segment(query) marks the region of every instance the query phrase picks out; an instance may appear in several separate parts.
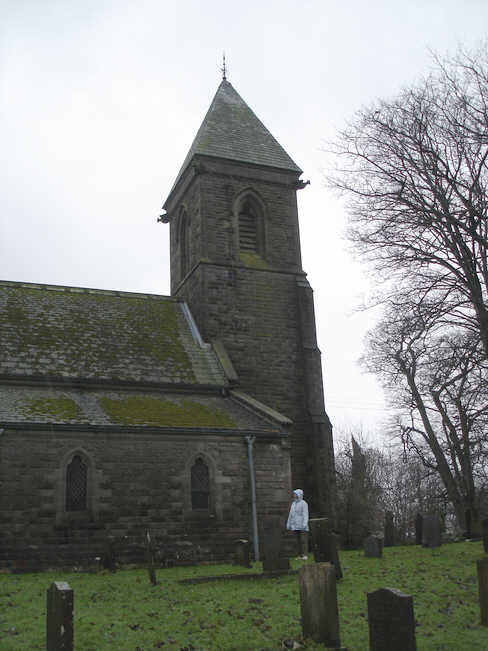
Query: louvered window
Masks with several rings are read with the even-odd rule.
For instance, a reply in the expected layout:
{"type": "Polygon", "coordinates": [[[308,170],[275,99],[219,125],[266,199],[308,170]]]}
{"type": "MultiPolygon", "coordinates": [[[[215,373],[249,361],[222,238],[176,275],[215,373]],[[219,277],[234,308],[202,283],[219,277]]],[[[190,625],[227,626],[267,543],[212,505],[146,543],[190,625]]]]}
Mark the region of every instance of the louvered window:
{"type": "Polygon", "coordinates": [[[192,467],[191,472],[191,485],[192,505],[192,509],[209,509],[209,504],[210,491],[209,488],[209,471],[207,466],[201,458],[198,458],[192,467]]]}
{"type": "Polygon", "coordinates": [[[66,511],[83,511],[87,509],[87,467],[79,455],[75,455],[70,463],[67,467],[66,474],[66,511]]]}
{"type": "Polygon", "coordinates": [[[239,241],[240,251],[258,253],[258,218],[255,208],[250,201],[245,201],[239,214],[239,241]]]}

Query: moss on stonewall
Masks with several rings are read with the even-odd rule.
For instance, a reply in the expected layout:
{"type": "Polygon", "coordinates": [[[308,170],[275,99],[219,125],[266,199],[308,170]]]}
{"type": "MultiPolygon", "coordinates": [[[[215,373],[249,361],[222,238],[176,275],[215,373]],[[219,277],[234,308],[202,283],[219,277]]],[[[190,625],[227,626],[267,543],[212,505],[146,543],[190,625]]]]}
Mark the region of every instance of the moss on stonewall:
{"type": "Polygon", "coordinates": [[[76,421],[80,419],[81,414],[81,410],[74,400],[65,396],[53,398],[44,398],[31,401],[27,406],[26,411],[29,416],[36,418],[36,417],[49,418],[54,421],[62,420],[63,421],[76,421]]]}
{"type": "Polygon", "coordinates": [[[240,258],[241,262],[246,266],[258,268],[263,269],[269,269],[269,266],[265,260],[260,256],[256,253],[248,252],[240,252],[240,258]]]}
{"type": "Polygon", "coordinates": [[[229,416],[220,411],[191,400],[184,400],[178,403],[154,397],[144,396],[135,396],[123,399],[100,398],[99,402],[113,423],[128,425],[142,425],[188,427],[236,428],[236,424],[229,416]]]}

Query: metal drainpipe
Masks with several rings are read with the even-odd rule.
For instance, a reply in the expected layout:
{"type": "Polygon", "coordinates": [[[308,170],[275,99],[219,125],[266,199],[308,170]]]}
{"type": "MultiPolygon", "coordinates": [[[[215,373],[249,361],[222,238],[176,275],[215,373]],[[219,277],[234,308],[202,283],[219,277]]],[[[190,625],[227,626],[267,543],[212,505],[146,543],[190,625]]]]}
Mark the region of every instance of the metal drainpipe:
{"type": "Polygon", "coordinates": [[[251,488],[252,508],[253,530],[253,542],[255,561],[259,561],[259,544],[257,520],[256,501],[256,495],[254,471],[253,456],[253,444],[255,440],[255,436],[246,436],[245,439],[248,444],[248,456],[250,479],[251,488]]]}

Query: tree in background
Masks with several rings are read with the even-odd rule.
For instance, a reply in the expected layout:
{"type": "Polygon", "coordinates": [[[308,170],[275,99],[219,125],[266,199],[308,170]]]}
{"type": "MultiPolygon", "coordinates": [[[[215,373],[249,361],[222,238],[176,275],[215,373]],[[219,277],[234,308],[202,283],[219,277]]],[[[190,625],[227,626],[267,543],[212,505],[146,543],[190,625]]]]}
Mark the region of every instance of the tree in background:
{"type": "Polygon", "coordinates": [[[454,58],[435,59],[435,71],[418,85],[403,90],[395,100],[378,102],[359,112],[349,126],[340,133],[332,148],[337,156],[338,168],[329,179],[332,186],[345,192],[349,199],[349,237],[358,254],[367,261],[378,279],[377,301],[384,306],[383,317],[368,339],[364,362],[366,368],[380,377],[398,413],[393,430],[401,439],[406,453],[420,460],[427,471],[437,473],[462,528],[479,521],[478,495],[485,483],[486,429],[488,410],[487,374],[488,340],[488,212],[488,53],[485,46],[472,55],[462,51],[454,58]]]}

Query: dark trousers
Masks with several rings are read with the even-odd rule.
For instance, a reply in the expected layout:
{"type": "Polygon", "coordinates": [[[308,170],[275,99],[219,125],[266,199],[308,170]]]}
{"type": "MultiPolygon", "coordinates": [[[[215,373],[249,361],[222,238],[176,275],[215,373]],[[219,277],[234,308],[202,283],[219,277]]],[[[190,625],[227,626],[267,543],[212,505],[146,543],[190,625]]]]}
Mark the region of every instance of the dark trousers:
{"type": "Polygon", "coordinates": [[[308,549],[308,532],[306,531],[296,530],[295,532],[297,545],[298,555],[301,556],[307,555],[308,549]]]}

